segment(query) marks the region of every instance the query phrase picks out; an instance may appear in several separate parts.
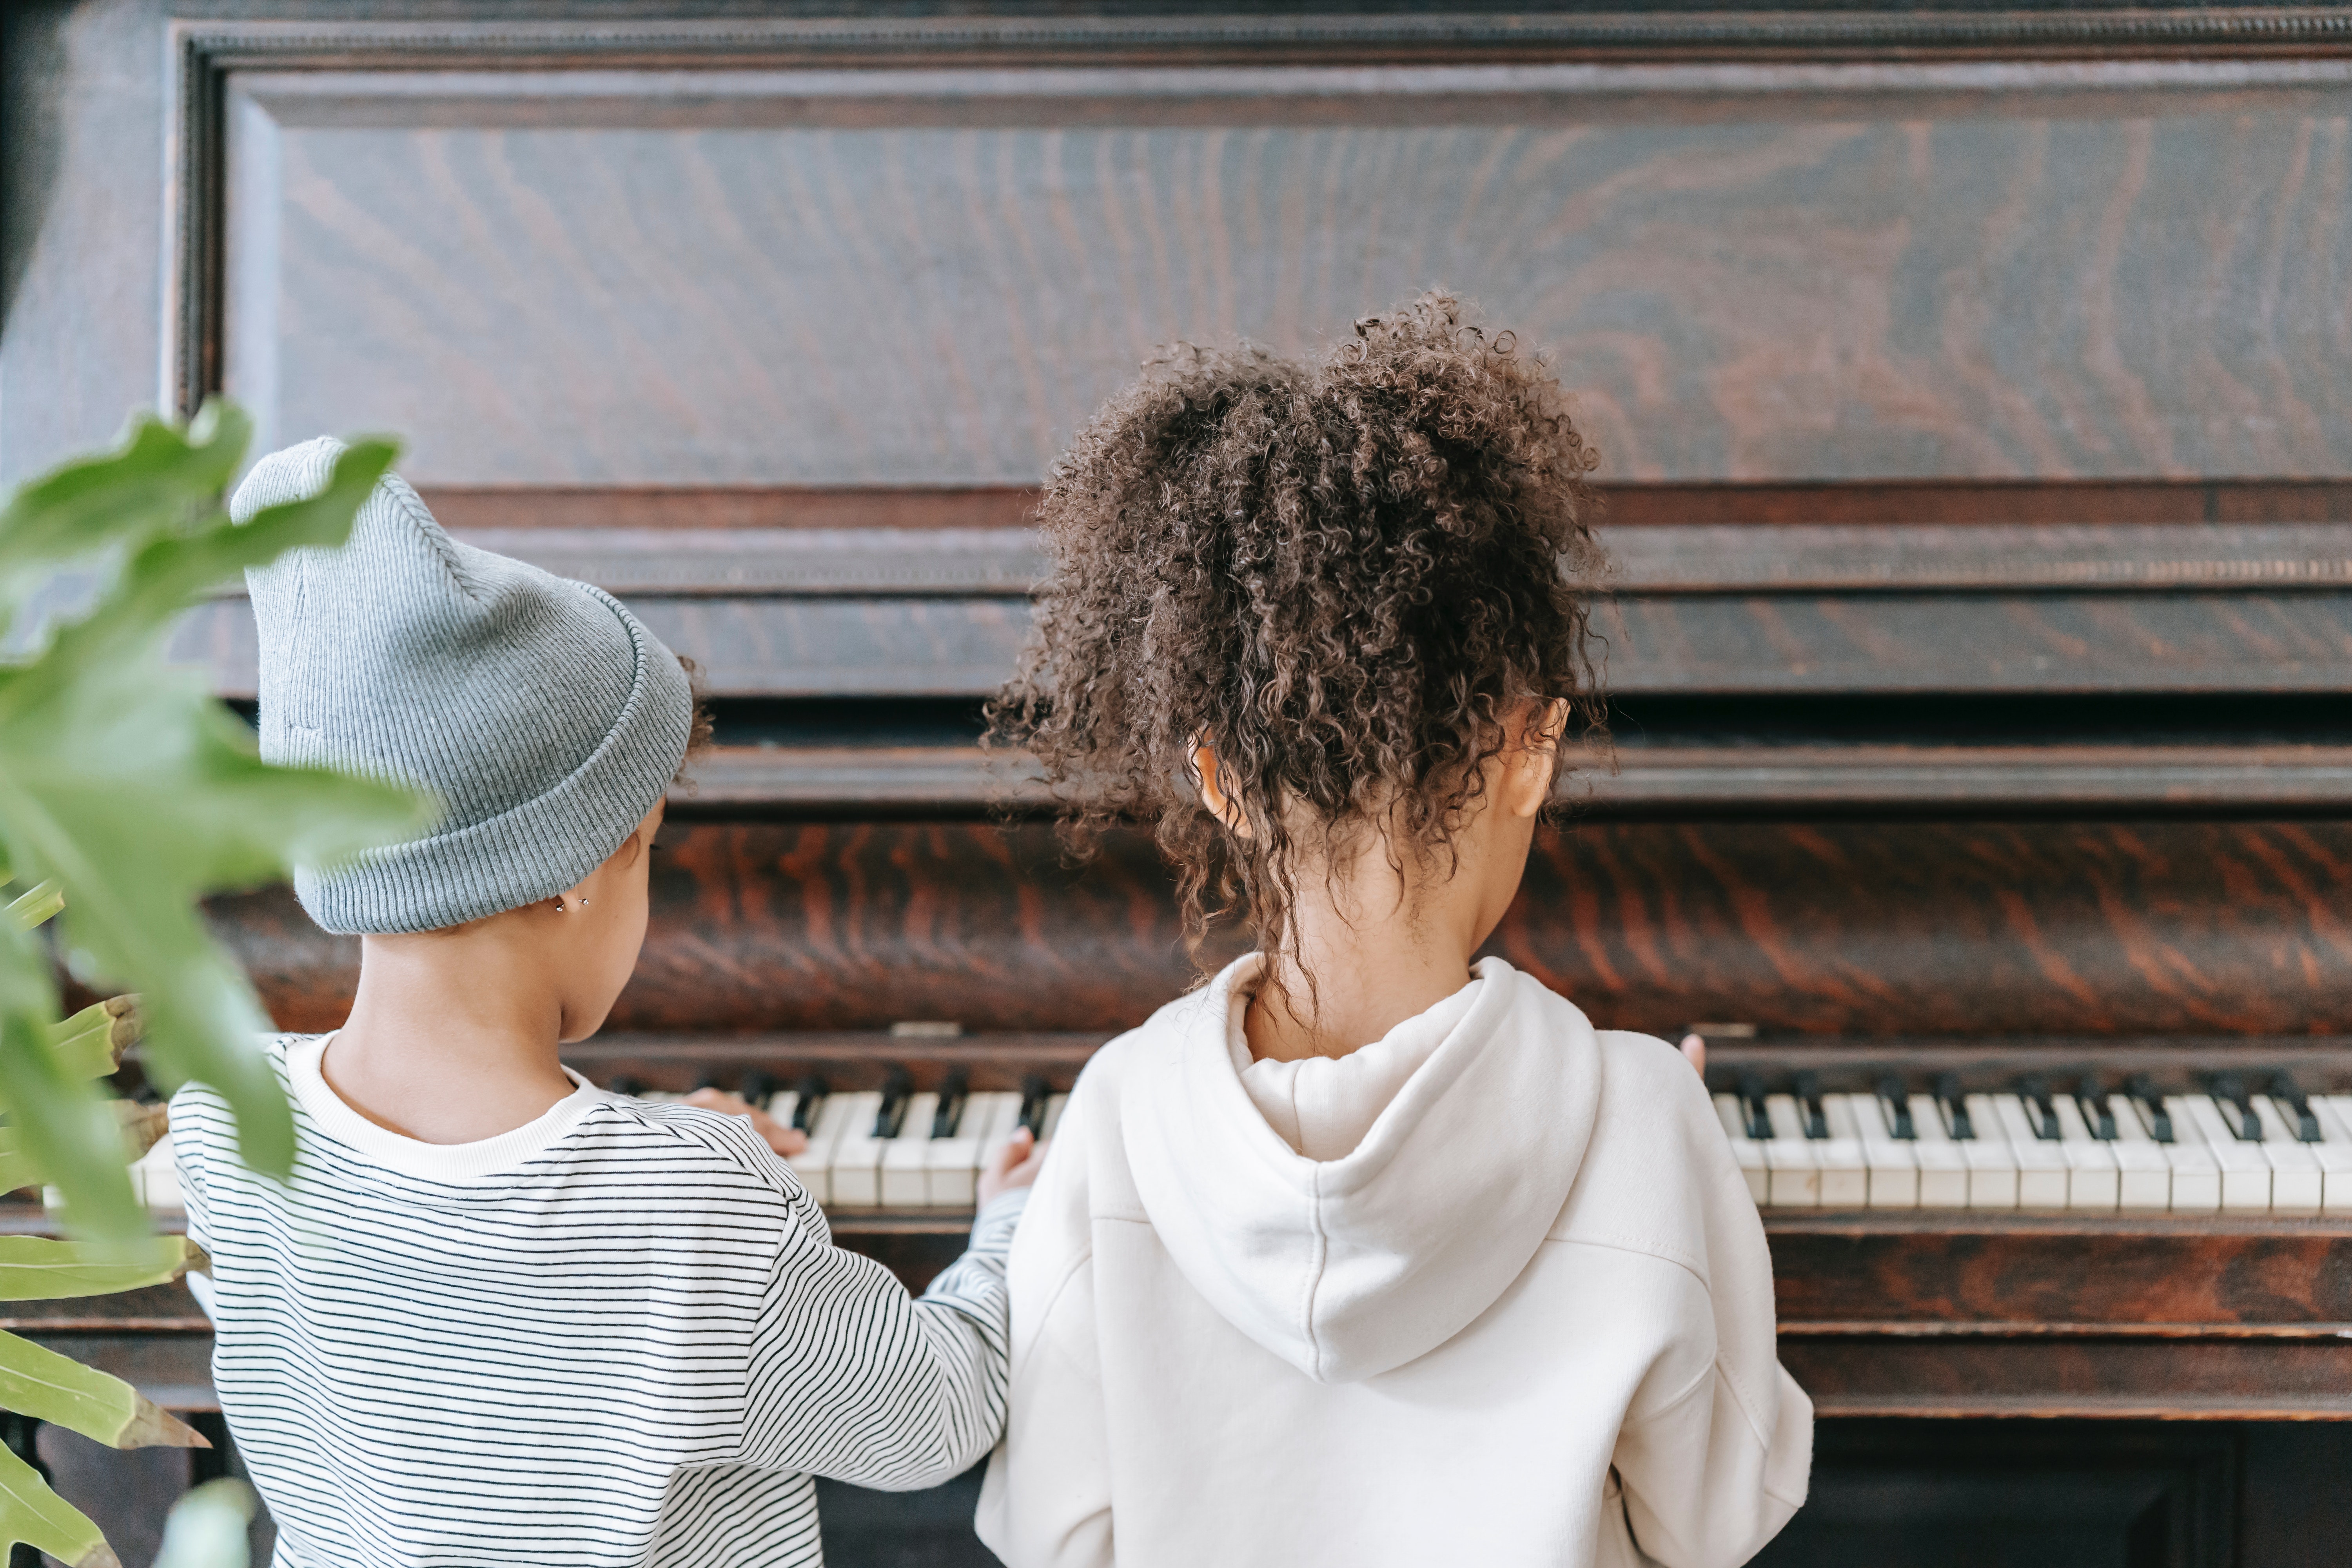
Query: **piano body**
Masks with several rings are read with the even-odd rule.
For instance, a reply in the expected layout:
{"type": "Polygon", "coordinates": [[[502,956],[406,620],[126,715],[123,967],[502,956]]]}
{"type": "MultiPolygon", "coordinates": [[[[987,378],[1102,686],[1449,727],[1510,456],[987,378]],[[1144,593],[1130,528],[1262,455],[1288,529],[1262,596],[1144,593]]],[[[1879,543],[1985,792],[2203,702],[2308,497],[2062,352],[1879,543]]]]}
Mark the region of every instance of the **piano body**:
{"type": "MultiPolygon", "coordinates": [[[[1814,1502],[1766,1563],[2340,1563],[2352,1529],[2325,1485],[2351,1458],[2352,1130],[2352,364],[2340,281],[2352,259],[2352,58],[2322,13],[1993,11],[1217,17],[1171,5],[1150,15],[380,25],[333,18],[175,24],[176,386],[245,397],[276,435],[389,426],[413,437],[412,477],[453,531],[614,591],[707,674],[719,742],[673,801],[641,971],[576,1068],[635,1093],[740,1089],[805,1121],[837,1235],[919,1284],[959,1249],[974,1152],[1024,1117],[1043,1127],[1093,1048],[1190,984],[1165,872],[1139,836],[1067,865],[1022,770],[978,752],[978,703],[1011,667],[1038,561],[1024,513],[1058,440],[1158,340],[1242,331],[1290,345],[1436,280],[1556,353],[1603,459],[1612,744],[1575,769],[1493,948],[1610,1026],[1709,1039],[1708,1081],[1761,1205],[1777,1271],[1783,1357],[1822,1417],[1814,1502]]],[[[286,1028],[339,1023],[357,963],[278,890],[219,900],[214,913],[286,1028]]],[[[163,1292],[8,1321],[200,1405],[205,1337],[182,1296],[163,1292]]],[[[250,699],[251,620],[233,598],[191,618],[182,647],[250,699]]]]}

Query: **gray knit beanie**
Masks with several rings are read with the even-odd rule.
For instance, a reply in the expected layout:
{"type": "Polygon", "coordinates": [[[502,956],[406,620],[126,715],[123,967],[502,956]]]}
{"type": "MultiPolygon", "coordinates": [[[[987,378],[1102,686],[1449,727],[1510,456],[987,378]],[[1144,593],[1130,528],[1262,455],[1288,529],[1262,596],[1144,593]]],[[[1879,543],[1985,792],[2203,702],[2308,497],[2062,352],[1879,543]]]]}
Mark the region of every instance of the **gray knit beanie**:
{"type": "MultiPolygon", "coordinates": [[[[439,799],[443,814],[435,833],[329,870],[297,868],[297,895],[314,921],[332,933],[396,933],[444,928],[553,897],[579,881],[616,850],[665,791],[683,762],[692,731],[693,698],[681,665],[618,601],[603,591],[451,540],[404,480],[387,475],[359,511],[348,544],[333,550],[301,548],[247,574],[259,634],[260,753],[270,763],[331,765],[423,788],[439,799]]],[[[320,494],[344,444],[321,437],[264,458],[236,490],[231,515],[241,523],[267,506],[320,494]]]]}

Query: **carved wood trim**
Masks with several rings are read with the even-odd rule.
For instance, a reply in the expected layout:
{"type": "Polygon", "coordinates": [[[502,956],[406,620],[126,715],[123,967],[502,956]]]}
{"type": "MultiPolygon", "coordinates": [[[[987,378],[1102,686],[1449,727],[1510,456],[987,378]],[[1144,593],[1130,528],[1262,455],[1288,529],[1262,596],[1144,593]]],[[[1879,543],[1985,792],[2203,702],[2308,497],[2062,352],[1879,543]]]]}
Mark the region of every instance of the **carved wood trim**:
{"type": "MultiPolygon", "coordinates": [[[[551,71],[802,70],[802,93],[855,97],[877,84],[827,73],[960,71],[975,77],[954,95],[1036,96],[1046,71],[1091,73],[1092,81],[1060,80],[1053,96],[1153,93],[1177,104],[1208,88],[1228,106],[1291,95],[1309,112],[1325,112],[1331,93],[1433,102],[1540,100],[1563,92],[1684,96],[1862,92],[1916,100],[2037,85],[2063,88],[2202,86],[2226,92],[2252,86],[2336,83],[2352,46],[2352,17],[2332,8],[2210,8],[2159,11],[1562,15],[1489,13],[1309,16],[771,18],[520,22],[238,21],[181,19],[169,24],[173,111],[167,394],[185,414],[219,386],[226,113],[232,75],[433,71],[443,79],[404,88],[413,100],[440,92],[476,100],[467,74],[515,70],[518,89],[549,89],[551,71]],[[2103,84],[2060,62],[2126,62],[2103,84]]],[[[902,102],[936,97],[939,85],[903,80],[894,89],[902,102]]],[[[626,102],[643,95],[615,82],[604,96],[626,102]]]]}
{"type": "MultiPolygon", "coordinates": [[[[2057,808],[2109,815],[2272,808],[2352,812],[2352,746],[2116,746],[1987,747],[1856,745],[1623,746],[1606,760],[1562,777],[1557,798],[1578,810],[1727,813],[1885,809],[1960,813],[2057,808]]],[[[673,812],[703,817],[747,810],[793,815],[975,814],[997,807],[1035,809],[1048,805],[1048,793],[1019,757],[992,758],[971,746],[719,746],[699,755],[669,799],[673,812]]]]}

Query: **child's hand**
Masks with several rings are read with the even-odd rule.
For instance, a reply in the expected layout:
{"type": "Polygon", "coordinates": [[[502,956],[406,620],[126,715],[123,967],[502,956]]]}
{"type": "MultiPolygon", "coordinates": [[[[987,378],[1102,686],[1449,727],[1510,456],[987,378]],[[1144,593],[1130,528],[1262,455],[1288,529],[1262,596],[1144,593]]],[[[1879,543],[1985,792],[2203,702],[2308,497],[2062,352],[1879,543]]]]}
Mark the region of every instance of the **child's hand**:
{"type": "Polygon", "coordinates": [[[1050,1143],[1035,1141],[1027,1128],[1018,1129],[978,1178],[977,1192],[979,1205],[983,1207],[1003,1192],[1031,1186],[1040,1170],[1050,1143]]]}
{"type": "Polygon", "coordinates": [[[1706,1043],[1702,1037],[1694,1032],[1686,1035],[1680,1044],[1680,1051],[1704,1078],[1706,1057],[1706,1043]]]}
{"type": "Polygon", "coordinates": [[[728,1114],[749,1117],[754,1130],[778,1155],[789,1157],[806,1152],[808,1141],[805,1133],[777,1121],[763,1111],[750,1105],[737,1095],[712,1089],[701,1089],[689,1095],[683,1103],[728,1114]]]}

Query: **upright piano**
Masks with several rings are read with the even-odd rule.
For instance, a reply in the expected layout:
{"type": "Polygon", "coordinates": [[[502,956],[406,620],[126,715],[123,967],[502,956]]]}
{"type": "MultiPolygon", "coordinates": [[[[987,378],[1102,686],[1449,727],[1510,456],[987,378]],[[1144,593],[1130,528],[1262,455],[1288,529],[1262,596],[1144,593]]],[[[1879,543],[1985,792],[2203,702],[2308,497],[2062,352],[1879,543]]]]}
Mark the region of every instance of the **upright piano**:
{"type": "MultiPolygon", "coordinates": [[[[1050,1117],[1091,1051],[1191,984],[1166,872],[1141,835],[1066,863],[1020,759],[982,756],[979,704],[1011,668],[1040,560],[1026,520],[1045,462],[1154,342],[1245,331],[1295,348],[1428,282],[1455,287],[1555,358],[1602,458],[1609,743],[1579,755],[1493,949],[1611,1026],[1707,1038],[1707,1078],[1761,1207],[1775,1265],[1783,1358],[1822,1418],[1814,1500],[1766,1563],[2336,1563],[2352,1542],[2352,806],[2351,33],[2324,12],[1386,13],[1216,16],[1178,6],[1112,16],[978,15],[535,25],[183,23],[174,33],[183,144],[179,385],[246,396],[278,436],[384,426],[413,435],[412,478],[454,531],[610,588],[705,672],[719,742],[672,801],[640,972],[575,1067],[631,1093],[740,1089],[817,1129],[835,1235],[919,1284],[958,1250],[970,1204],[917,1145],[1050,1117]]],[[[286,1028],[331,1028],[350,998],[357,944],[317,933],[283,890],[220,900],[215,916],[286,1028]]],[[[71,1333],[196,1389],[201,1325],[157,1303],[137,1326],[71,1333]]],[[[182,646],[250,700],[251,620],[233,597],[191,618],[182,646]]],[[[925,1538],[939,1563],[980,1561],[944,1526],[925,1538]]]]}

